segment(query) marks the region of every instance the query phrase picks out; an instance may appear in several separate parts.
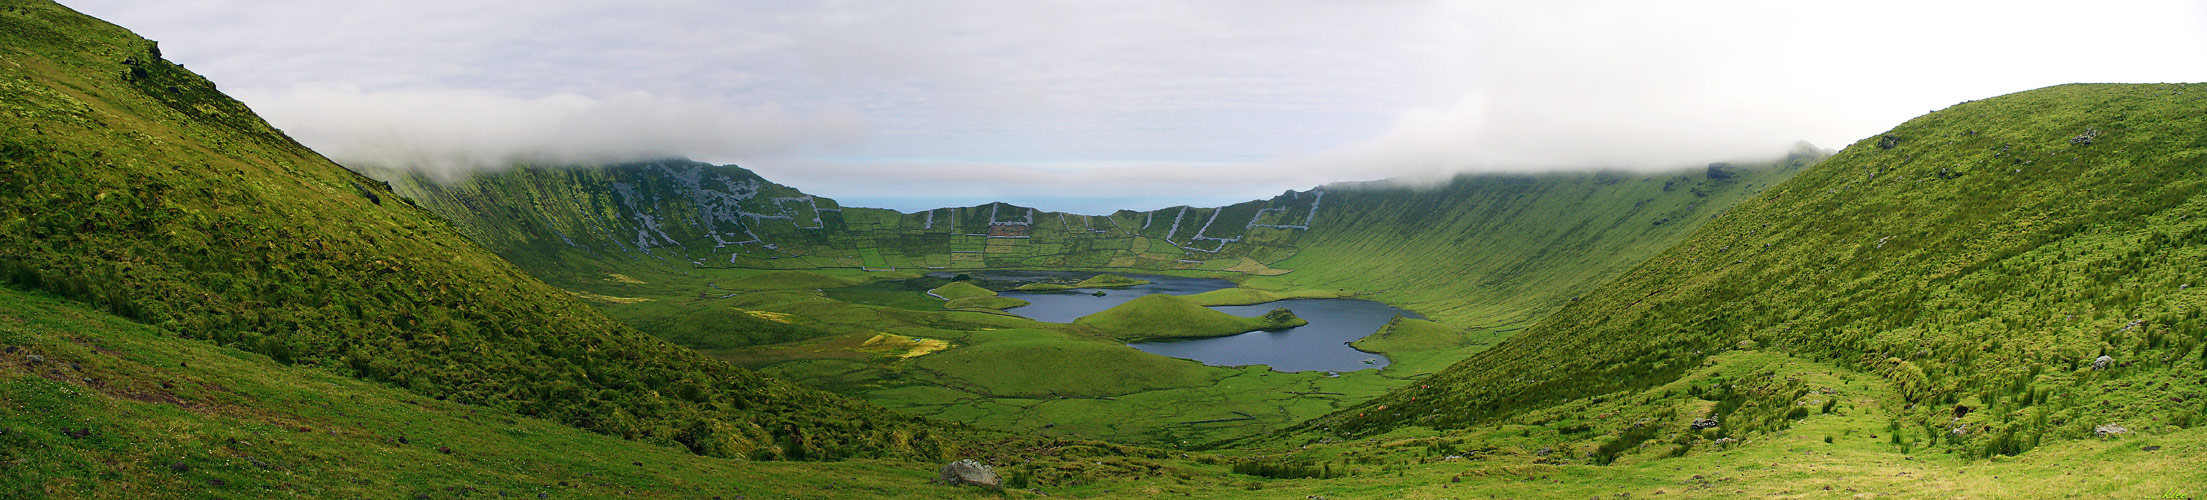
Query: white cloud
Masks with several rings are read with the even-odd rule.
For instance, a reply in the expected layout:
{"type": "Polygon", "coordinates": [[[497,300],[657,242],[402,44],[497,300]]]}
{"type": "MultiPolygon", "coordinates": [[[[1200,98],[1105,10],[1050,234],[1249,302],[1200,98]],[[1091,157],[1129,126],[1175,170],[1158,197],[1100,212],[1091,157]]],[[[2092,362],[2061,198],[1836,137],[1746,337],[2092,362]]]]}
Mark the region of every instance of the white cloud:
{"type": "Polygon", "coordinates": [[[1130,200],[1169,195],[1257,197],[1331,181],[1464,171],[1673,166],[1783,152],[1796,139],[1834,148],[1954,102],[2077,81],[2207,81],[2207,26],[2207,6],[2184,0],[1967,2],[1558,1],[1554,2],[1128,1],[767,2],[546,0],[535,2],[192,0],[188,1],[70,0],[71,4],[162,41],[168,54],[217,80],[309,145],[336,157],[455,165],[529,158],[577,161],[677,154],[715,162],[736,162],[807,190],[856,197],[854,205],[927,186],[968,205],[1003,196],[1130,200]]]}
{"type": "Polygon", "coordinates": [[[1329,180],[1281,170],[1273,165],[1254,163],[1126,162],[1020,163],[933,161],[902,161],[889,165],[860,162],[828,162],[780,159],[755,163],[751,167],[772,180],[840,200],[866,200],[869,206],[909,212],[947,206],[970,206],[993,200],[1054,210],[1103,215],[1121,209],[1146,210],[1180,205],[1219,206],[1274,195],[1289,187],[1304,189],[1329,180]],[[865,179],[865,183],[836,182],[855,178],[865,179]]]}
{"type": "Polygon", "coordinates": [[[1931,110],[1963,101],[2069,82],[2207,81],[2207,66],[2173,62],[2207,60],[2207,10],[2192,2],[2162,1],[2079,4],[2072,2],[2005,2],[1995,5],[1952,2],[1661,2],[1595,1],[1527,3],[1497,14],[1517,22],[1495,24],[1485,79],[1451,104],[1408,110],[1374,138],[1289,164],[1308,169],[1404,175],[1452,172],[1605,167],[1656,168],[1781,153],[1795,140],[1809,140],[1825,147],[1843,146],[1931,110]]]}
{"type": "Polygon", "coordinates": [[[863,122],[850,110],[800,114],[773,105],[734,110],[706,102],[634,93],[598,98],[567,94],[525,99],[478,91],[422,90],[365,91],[343,87],[317,87],[274,93],[242,92],[242,98],[253,103],[256,111],[297,139],[340,163],[417,169],[448,178],[474,170],[503,168],[519,163],[580,165],[684,156],[769,158],[856,142],[864,136],[863,122]]]}

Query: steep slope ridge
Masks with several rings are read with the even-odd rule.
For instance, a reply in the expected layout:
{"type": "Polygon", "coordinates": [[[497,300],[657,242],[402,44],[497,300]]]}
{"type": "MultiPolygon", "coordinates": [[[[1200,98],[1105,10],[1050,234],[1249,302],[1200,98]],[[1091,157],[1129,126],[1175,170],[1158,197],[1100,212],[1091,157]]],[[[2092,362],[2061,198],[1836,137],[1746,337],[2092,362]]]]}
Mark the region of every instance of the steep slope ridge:
{"type": "Polygon", "coordinates": [[[853,207],[770,182],[745,169],[677,159],[589,168],[526,167],[475,174],[461,182],[441,182],[408,171],[376,170],[372,174],[391,180],[400,193],[447,218],[483,244],[525,265],[542,262],[546,271],[592,260],[617,268],[641,265],[674,268],[762,268],[975,269],[987,267],[1059,267],[1169,269],[1223,268],[1238,264],[1243,257],[1277,261],[1302,229],[1319,197],[1300,193],[1217,208],[1174,207],[1148,212],[1121,211],[1104,217],[1052,212],[1002,203],[910,213],[853,207]]]}
{"type": "Polygon", "coordinates": [[[195,74],[162,59],[154,43],[47,1],[0,1],[0,113],[11,117],[0,122],[0,279],[57,293],[179,334],[263,353],[276,359],[403,386],[419,394],[535,415],[609,434],[680,445],[702,454],[761,458],[881,455],[940,456],[948,445],[908,416],[760,376],[659,341],[619,324],[485,251],[428,213],[397,201],[381,184],[340,168],[290,140],[195,74]]]}
{"type": "Polygon", "coordinates": [[[1733,205],[1823,159],[1828,153],[1802,142],[1788,155],[1767,163],[1719,163],[1694,171],[1648,174],[1618,172],[1460,175],[1438,185],[1420,186],[1388,182],[1348,183],[1325,186],[1327,209],[1319,212],[1293,258],[1267,264],[1296,272],[1252,280],[1247,286],[1352,290],[1417,311],[1439,321],[1460,326],[1508,329],[1525,325],[1684,238],[1695,227],[1733,205]]]}
{"type": "Polygon", "coordinates": [[[2199,423],[2206,389],[2197,377],[2206,358],[2198,261],[2207,257],[2207,167],[2207,84],[2065,85],[1958,104],[1852,145],[1829,160],[1731,210],[1626,275],[1574,301],[1517,337],[1411,387],[1307,424],[1306,430],[1368,435],[1406,426],[1460,428],[1555,404],[1668,384],[1725,350],[1759,348],[1795,353],[1881,376],[1897,388],[1895,442],[1904,428],[1966,455],[2016,454],[2046,440],[2092,436],[2096,431],[2161,432],[2199,423]]]}

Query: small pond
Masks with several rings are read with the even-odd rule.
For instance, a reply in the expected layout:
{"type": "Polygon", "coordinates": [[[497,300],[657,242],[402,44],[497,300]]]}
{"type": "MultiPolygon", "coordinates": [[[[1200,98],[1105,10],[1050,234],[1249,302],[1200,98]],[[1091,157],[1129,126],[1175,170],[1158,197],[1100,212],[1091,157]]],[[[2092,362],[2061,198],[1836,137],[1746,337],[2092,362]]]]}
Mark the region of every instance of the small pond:
{"type": "MultiPolygon", "coordinates": [[[[1386,366],[1390,360],[1378,354],[1358,351],[1345,344],[1376,332],[1395,315],[1418,318],[1417,314],[1377,302],[1352,299],[1293,299],[1255,305],[1211,307],[1216,310],[1250,318],[1284,306],[1310,323],[1304,326],[1273,332],[1259,331],[1224,337],[1180,341],[1133,343],[1129,347],[1160,355],[1194,360],[1216,366],[1267,365],[1278,371],[1352,371],[1386,366]]],[[[1231,282],[1220,279],[1127,274],[1153,283],[1118,289],[1079,289],[1051,292],[1004,291],[1000,294],[1032,303],[1006,311],[1040,321],[1065,323],[1109,308],[1141,296],[1156,293],[1187,295],[1234,287],[1231,282]],[[1092,295],[1103,290],[1104,296],[1092,295]]],[[[1045,271],[990,271],[972,274],[978,279],[997,281],[1037,281],[1047,279],[1081,279],[1096,273],[1045,271]]],[[[936,273],[943,278],[956,273],[936,273]]]]}

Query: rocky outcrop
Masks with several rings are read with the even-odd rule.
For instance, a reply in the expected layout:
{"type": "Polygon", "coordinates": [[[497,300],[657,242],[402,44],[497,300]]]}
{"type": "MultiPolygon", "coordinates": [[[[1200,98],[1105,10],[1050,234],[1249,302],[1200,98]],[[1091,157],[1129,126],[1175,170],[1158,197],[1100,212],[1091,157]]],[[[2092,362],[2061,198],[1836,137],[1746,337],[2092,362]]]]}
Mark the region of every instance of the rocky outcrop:
{"type": "Polygon", "coordinates": [[[935,483],[951,486],[971,485],[994,489],[1001,489],[1002,485],[1001,477],[989,466],[970,459],[952,461],[941,468],[935,483]]]}

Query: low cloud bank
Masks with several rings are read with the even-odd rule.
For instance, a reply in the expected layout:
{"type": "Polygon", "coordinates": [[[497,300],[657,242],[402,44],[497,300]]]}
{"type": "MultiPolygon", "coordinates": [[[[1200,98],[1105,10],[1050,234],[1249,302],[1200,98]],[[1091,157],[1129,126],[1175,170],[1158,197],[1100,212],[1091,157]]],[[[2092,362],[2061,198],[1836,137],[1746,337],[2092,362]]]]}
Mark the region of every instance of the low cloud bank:
{"type": "Polygon", "coordinates": [[[636,93],[599,97],[565,94],[524,99],[487,92],[458,90],[412,90],[364,91],[353,88],[309,88],[278,92],[240,92],[260,114],[298,140],[342,164],[411,169],[446,179],[459,178],[470,172],[520,164],[589,165],[671,157],[730,158],[769,158],[859,143],[866,133],[865,121],[849,108],[802,114],[776,105],[734,109],[713,103],[636,93]]]}
{"type": "MultiPolygon", "coordinates": [[[[1808,2],[1575,0],[1537,3],[1420,2],[1382,6],[1262,2],[1091,9],[1037,4],[1011,10],[981,3],[915,9],[841,6],[791,9],[739,28],[715,25],[674,37],[630,37],[630,23],[601,26],[563,50],[506,51],[518,31],[456,48],[396,44],[416,51],[369,66],[344,57],[335,70],[388,72],[413,78],[347,77],[383,91],[279,80],[301,72],[274,59],[213,66],[244,69],[287,68],[245,87],[279,90],[239,93],[273,123],[340,162],[411,168],[446,177],[519,163],[587,165],[675,156],[748,166],[770,178],[852,202],[916,196],[971,204],[1001,199],[1066,200],[1255,197],[1332,182],[1401,177],[1440,180],[1457,173],[1674,168],[1781,155],[1798,140],[1838,148],[1931,110],[1967,100],[2076,81],[2207,81],[2207,66],[2170,63],[2207,59],[2207,8],[2183,0],[2132,0],[2092,9],[2046,0],[1986,6],[1887,0],[1808,2]],[[538,88],[656,89],[656,93],[593,95],[531,93],[538,88]],[[545,68],[577,74],[572,87],[546,86],[545,68]],[[721,32],[752,33],[744,44],[720,43],[721,32]],[[1007,24],[979,14],[1050,21],[1007,24]],[[724,102],[783,103],[734,108],[724,102]],[[416,58],[445,66],[411,68],[416,58]],[[833,102],[825,109],[783,107],[833,102]]],[[[657,24],[723,18],[696,14],[694,6],[631,12],[657,24]]],[[[532,21],[590,28],[601,16],[578,14],[532,21]]],[[[230,37],[257,47],[269,36],[230,37]]]]}
{"type": "Polygon", "coordinates": [[[1480,77],[1452,103],[1437,103],[1404,112],[1383,133],[1318,155],[1282,162],[1292,168],[1393,176],[1440,177],[1457,172],[1667,168],[1784,153],[1797,140],[1837,148],[1953,103],[2064,83],[2107,81],[2149,82],[2207,80],[2207,67],[2167,64],[2207,56],[2207,9],[2194,2],[2155,0],[2124,2],[2121,8],[2074,9],[2072,4],[2031,0],[1989,8],[1981,5],[1872,0],[1845,3],[1688,1],[1663,3],[1593,0],[1486,6],[1460,5],[1466,18],[1506,20],[1481,26],[1482,38],[1465,55],[1480,59],[1480,77]],[[2022,36],[2031,32],[2062,33],[2058,36],[2022,36]]]}

